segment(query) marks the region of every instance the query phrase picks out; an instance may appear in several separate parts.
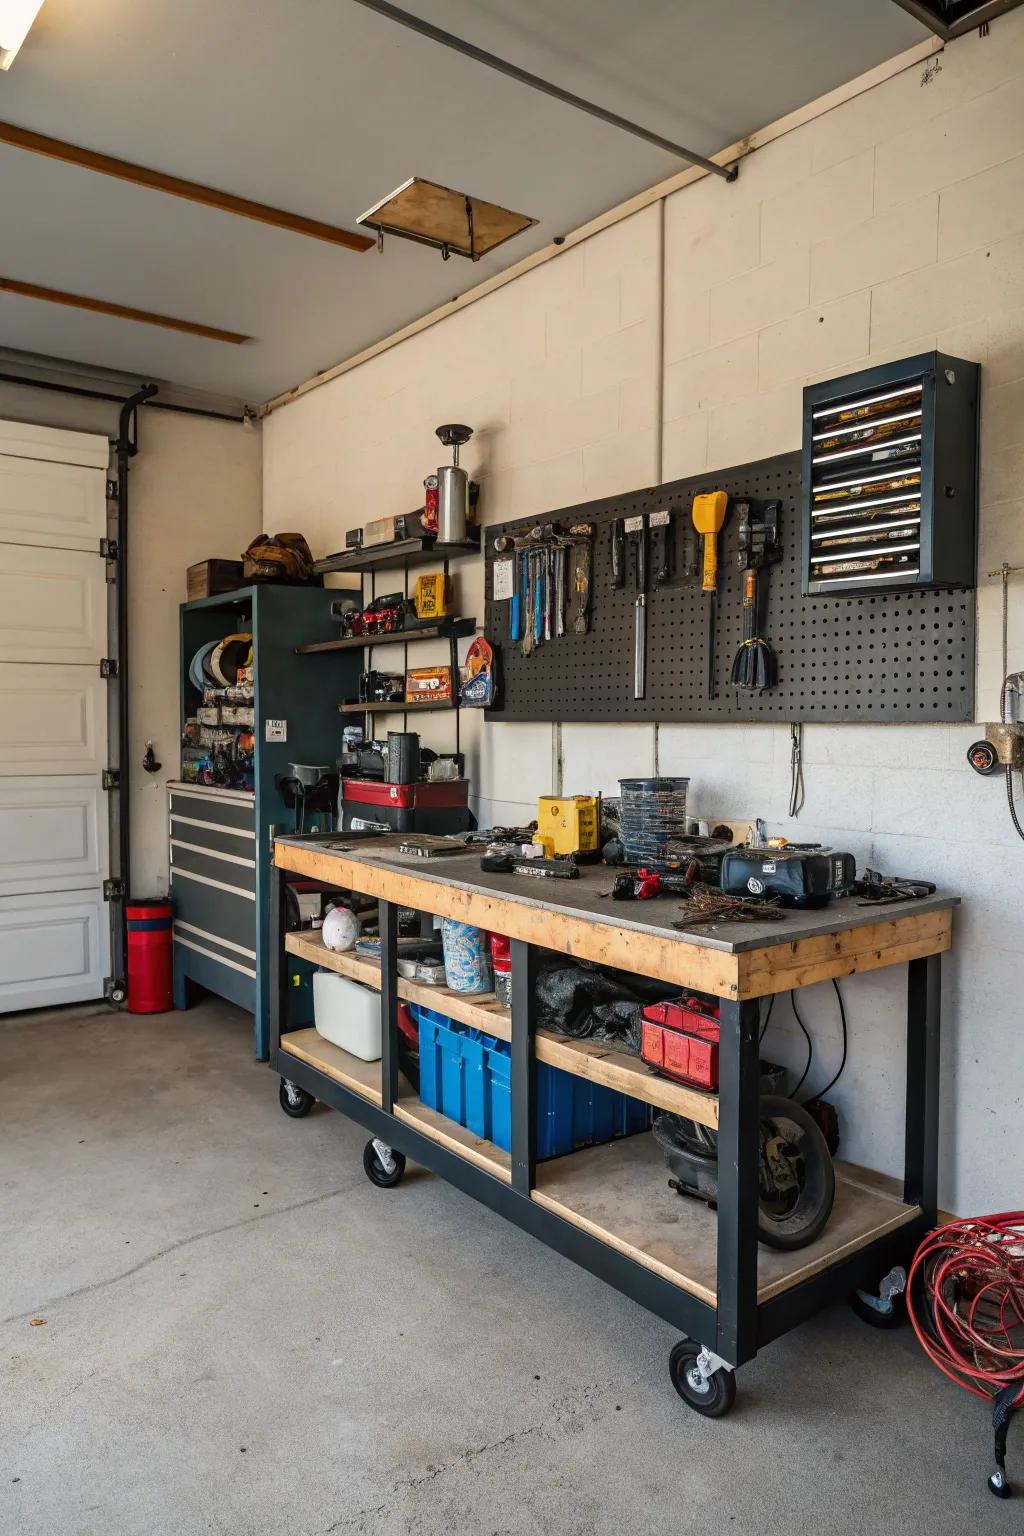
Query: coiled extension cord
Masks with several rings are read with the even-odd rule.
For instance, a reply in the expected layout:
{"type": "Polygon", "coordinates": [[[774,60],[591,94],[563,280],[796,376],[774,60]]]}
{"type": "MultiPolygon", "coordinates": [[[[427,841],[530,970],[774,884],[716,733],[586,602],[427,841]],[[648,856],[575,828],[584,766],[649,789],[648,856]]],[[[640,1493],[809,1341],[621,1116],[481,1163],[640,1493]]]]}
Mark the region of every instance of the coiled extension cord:
{"type": "Polygon", "coordinates": [[[907,1285],[907,1307],[916,1335],[928,1356],[948,1378],[978,1398],[992,1402],[996,1468],[988,1480],[991,1491],[1003,1499],[1011,1495],[1004,1468],[1007,1431],[1014,1412],[1024,1406],[1024,1210],[955,1221],[928,1234],[915,1255],[907,1285]]]}

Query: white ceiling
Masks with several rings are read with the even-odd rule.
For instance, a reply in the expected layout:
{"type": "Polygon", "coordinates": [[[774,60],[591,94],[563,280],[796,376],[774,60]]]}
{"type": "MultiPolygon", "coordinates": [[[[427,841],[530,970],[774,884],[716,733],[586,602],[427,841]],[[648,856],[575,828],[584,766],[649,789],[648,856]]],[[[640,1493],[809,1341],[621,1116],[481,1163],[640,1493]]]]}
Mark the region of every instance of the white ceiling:
{"type": "MultiPolygon", "coordinates": [[[[344,0],[48,0],[9,74],[0,74],[0,120],[351,229],[358,213],[415,173],[537,217],[539,225],[475,266],[395,239],[363,255],[234,217],[0,145],[0,275],[251,334],[253,342],[236,347],[0,293],[0,346],[120,370],[257,402],[315,374],[682,166],[678,160],[344,0]]],[[[928,36],[924,28],[889,0],[404,0],[406,9],[707,155],[928,36]]]]}

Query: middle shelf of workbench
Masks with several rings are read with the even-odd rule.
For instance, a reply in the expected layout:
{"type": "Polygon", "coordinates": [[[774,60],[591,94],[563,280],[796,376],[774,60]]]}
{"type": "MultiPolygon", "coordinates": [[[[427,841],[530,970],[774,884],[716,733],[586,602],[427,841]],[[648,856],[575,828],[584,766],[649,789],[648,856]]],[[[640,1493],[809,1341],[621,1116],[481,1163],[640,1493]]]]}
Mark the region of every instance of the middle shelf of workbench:
{"type": "MultiPolygon", "coordinates": [[[[713,1128],[718,1127],[718,1097],[658,1075],[642,1061],[601,1041],[571,1038],[541,1028],[536,1035],[536,1058],[547,1064],[713,1128]]],[[[457,993],[447,988],[398,977],[398,998],[432,1008],[463,1024],[507,1042],[511,1041],[511,1018],[492,993],[471,995],[457,993]]],[[[318,933],[297,931],[287,934],[284,945],[291,954],[380,991],[380,964],[350,952],[334,952],[326,947],[318,933]]]]}

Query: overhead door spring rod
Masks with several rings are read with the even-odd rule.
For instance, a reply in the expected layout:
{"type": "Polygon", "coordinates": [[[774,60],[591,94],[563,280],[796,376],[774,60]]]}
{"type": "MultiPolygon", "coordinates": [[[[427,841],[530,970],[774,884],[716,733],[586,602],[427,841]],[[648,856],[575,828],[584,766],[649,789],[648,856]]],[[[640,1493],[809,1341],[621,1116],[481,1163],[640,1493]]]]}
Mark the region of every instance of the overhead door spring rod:
{"type": "Polygon", "coordinates": [[[598,105],[578,96],[515,65],[383,0],[355,0],[356,3],[425,37],[464,55],[515,80],[651,144],[729,182],[737,178],[738,166],[725,167],[699,154],[598,105]]]}

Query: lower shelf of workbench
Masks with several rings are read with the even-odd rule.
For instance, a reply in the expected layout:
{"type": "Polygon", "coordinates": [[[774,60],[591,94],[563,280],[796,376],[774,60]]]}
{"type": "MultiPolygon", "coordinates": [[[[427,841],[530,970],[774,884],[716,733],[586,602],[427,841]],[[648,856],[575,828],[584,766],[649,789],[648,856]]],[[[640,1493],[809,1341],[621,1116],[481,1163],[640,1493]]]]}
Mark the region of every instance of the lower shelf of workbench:
{"type": "MultiPolygon", "coordinates": [[[[538,1163],[533,1201],[713,1307],[717,1291],[717,1216],[701,1202],[671,1191],[663,1155],[648,1132],[538,1163]]],[[[921,1215],[920,1207],[903,1203],[896,1180],[849,1164],[836,1163],[836,1201],[827,1227],[817,1242],[790,1253],[758,1247],[758,1303],[763,1303],[808,1279],[921,1215]]],[[[510,1155],[421,1103],[404,1079],[393,1111],[396,1119],[504,1183],[511,1183],[510,1155]]],[[[281,1053],[295,1056],[378,1107],[382,1101],[381,1061],[365,1062],[329,1042],[310,1027],[281,1037],[281,1053]]]]}
{"type": "Polygon", "coordinates": [[[380,1059],[368,1062],[329,1042],[311,1026],[282,1036],[280,1050],[295,1057],[322,1072],[331,1079],[378,1106],[382,1105],[382,1064],[380,1059]]]}
{"type": "MultiPolygon", "coordinates": [[[[511,1157],[490,1141],[484,1140],[445,1116],[422,1104],[405,1079],[400,1078],[400,1098],[395,1102],[394,1113],[397,1118],[412,1126],[423,1135],[506,1182],[511,1182],[511,1157]]],[[[380,1060],[366,1062],[326,1040],[313,1027],[292,1032],[282,1037],[280,1049],[322,1072],[331,1079],[378,1106],[382,1104],[382,1064],[380,1060]]]]}
{"type": "MultiPolygon", "coordinates": [[[[584,1150],[538,1165],[534,1200],[712,1306],[717,1302],[717,1216],[702,1201],[672,1192],[663,1155],[649,1133],[584,1150]]],[[[920,1207],[903,1204],[888,1178],[847,1164],[836,1163],[836,1200],[826,1231],[814,1243],[790,1253],[758,1246],[758,1303],[764,1301],[826,1269],[858,1249],[920,1215],[920,1207]]]]}
{"type": "Polygon", "coordinates": [[[412,1126],[422,1134],[459,1155],[506,1183],[511,1183],[511,1156],[492,1142],[477,1137],[473,1132],[425,1105],[416,1097],[410,1094],[397,1100],[394,1107],[395,1117],[412,1126]]]}

